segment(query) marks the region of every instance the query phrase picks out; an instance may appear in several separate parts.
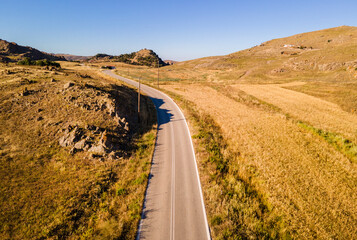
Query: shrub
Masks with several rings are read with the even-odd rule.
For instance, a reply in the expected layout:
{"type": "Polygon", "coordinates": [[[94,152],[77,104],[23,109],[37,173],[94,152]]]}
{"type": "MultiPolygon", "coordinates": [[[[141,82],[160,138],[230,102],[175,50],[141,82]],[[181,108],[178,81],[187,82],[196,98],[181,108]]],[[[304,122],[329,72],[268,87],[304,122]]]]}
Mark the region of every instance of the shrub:
{"type": "Polygon", "coordinates": [[[53,66],[59,68],[61,67],[59,63],[51,61],[46,59],[42,60],[38,60],[34,61],[27,57],[25,57],[25,58],[17,62],[18,65],[29,65],[46,66],[53,66]]]}

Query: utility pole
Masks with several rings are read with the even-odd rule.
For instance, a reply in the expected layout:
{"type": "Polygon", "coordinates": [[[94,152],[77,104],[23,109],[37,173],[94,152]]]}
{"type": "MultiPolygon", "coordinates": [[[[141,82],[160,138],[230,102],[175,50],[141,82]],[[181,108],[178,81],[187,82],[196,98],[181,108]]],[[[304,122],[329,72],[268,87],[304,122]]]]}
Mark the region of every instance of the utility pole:
{"type": "Polygon", "coordinates": [[[140,94],[141,88],[141,77],[139,77],[139,81],[138,94],[138,122],[140,122],[140,98],[141,92],[140,94]]]}
{"type": "Polygon", "coordinates": [[[157,85],[159,89],[159,57],[157,61],[158,61],[158,67],[157,80],[157,85]]]}

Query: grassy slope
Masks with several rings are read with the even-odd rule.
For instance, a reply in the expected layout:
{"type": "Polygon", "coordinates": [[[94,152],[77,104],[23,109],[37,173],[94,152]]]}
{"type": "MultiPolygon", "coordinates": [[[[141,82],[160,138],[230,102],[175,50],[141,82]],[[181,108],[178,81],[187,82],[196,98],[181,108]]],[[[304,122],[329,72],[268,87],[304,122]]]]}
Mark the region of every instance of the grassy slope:
{"type": "MultiPolygon", "coordinates": [[[[118,125],[110,116],[99,111],[86,111],[66,101],[61,93],[64,84],[69,80],[79,85],[88,83],[100,89],[110,89],[115,82],[99,78],[95,73],[81,71],[82,75],[90,74],[91,78],[83,78],[72,70],[48,71],[33,67],[1,66],[0,78],[1,97],[0,112],[0,176],[2,180],[0,186],[0,224],[0,239],[21,239],[70,238],[74,239],[85,238],[107,239],[112,238],[125,239],[134,238],[140,213],[155,140],[154,119],[142,130],[138,129],[131,144],[131,150],[128,150],[129,156],[116,160],[89,159],[87,153],[81,152],[71,155],[68,148],[59,147],[58,140],[61,136],[61,128],[67,124],[78,124],[82,126],[92,124],[107,129],[113,129],[118,125]],[[33,91],[28,97],[19,95],[26,88],[33,91]],[[52,77],[57,82],[51,82],[52,77]]],[[[136,92],[126,87],[119,87],[128,105],[136,101],[136,92]]],[[[148,111],[155,111],[147,98],[145,99],[148,111]]]]}

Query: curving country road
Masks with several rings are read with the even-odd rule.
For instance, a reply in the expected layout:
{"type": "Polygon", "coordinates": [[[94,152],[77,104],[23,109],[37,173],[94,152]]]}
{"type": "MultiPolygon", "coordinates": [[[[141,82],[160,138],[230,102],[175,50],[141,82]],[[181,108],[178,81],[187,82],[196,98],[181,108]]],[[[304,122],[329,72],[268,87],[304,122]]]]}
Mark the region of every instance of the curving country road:
{"type": "MultiPolygon", "coordinates": [[[[138,232],[137,239],[147,239],[151,240],[162,239],[183,239],[188,240],[211,239],[203,200],[202,193],[193,146],[187,123],[184,116],[179,108],[172,99],[165,94],[153,88],[142,84],[140,89],[152,99],[157,111],[158,121],[158,129],[157,138],[150,176],[146,193],[142,215],[138,232]]],[[[102,72],[138,88],[138,83],[134,81],[124,78],[113,73],[109,69],[102,72]]]]}

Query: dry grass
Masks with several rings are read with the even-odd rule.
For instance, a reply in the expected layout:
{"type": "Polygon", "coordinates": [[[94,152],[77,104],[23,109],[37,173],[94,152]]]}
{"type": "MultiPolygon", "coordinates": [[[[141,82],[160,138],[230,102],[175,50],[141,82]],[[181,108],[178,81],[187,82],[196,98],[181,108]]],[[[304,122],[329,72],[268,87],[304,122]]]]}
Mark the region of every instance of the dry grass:
{"type": "MultiPolygon", "coordinates": [[[[59,146],[58,141],[62,135],[62,131],[68,124],[81,126],[93,125],[109,131],[113,130],[119,125],[111,116],[103,111],[86,110],[71,101],[72,97],[84,101],[106,100],[106,95],[116,93],[120,111],[127,119],[134,118],[137,95],[134,90],[100,77],[92,72],[78,71],[66,69],[58,71],[48,71],[35,67],[21,67],[10,65],[1,65],[0,70],[0,176],[2,180],[0,186],[0,239],[56,239],[61,238],[80,239],[84,238],[95,239],[134,239],[138,223],[155,139],[154,118],[155,114],[148,114],[149,121],[147,126],[142,129],[131,125],[133,132],[132,142],[128,142],[127,155],[119,159],[93,159],[85,152],[70,154],[68,149],[59,146]],[[74,82],[75,86],[67,90],[62,87],[69,81],[74,82]],[[26,88],[30,95],[22,95],[26,88]]],[[[143,109],[149,112],[154,112],[153,106],[147,98],[143,109]]]]}
{"type": "MultiPolygon", "coordinates": [[[[219,239],[256,238],[331,239],[355,239],[357,235],[356,175],[357,143],[356,95],[357,78],[356,45],[357,27],[339,27],[270,41],[255,47],[225,56],[210,57],[183,62],[170,66],[160,68],[160,88],[171,92],[186,110],[187,116],[191,116],[191,130],[195,139],[208,215],[213,237],[219,239]],[[292,48],[283,46],[292,43],[292,48]]],[[[146,83],[155,86],[157,79],[157,69],[117,64],[116,72],[125,77],[136,79],[140,77],[146,83]]]]}
{"type": "Polygon", "coordinates": [[[338,78],[331,81],[324,81],[316,82],[310,81],[305,84],[297,86],[283,86],[286,88],[320,98],[325,100],[336,104],[340,106],[344,111],[352,113],[357,114],[357,81],[347,81],[345,82],[341,81],[340,82],[338,78]]]}
{"type": "Polygon", "coordinates": [[[349,113],[343,110],[336,104],[302,93],[282,88],[282,87],[288,85],[271,85],[267,84],[265,85],[238,85],[232,86],[233,91],[238,90],[242,90],[248,94],[274,105],[282,110],[283,112],[288,114],[295,118],[309,123],[315,127],[324,130],[341,134],[347,138],[357,142],[357,115],[349,113]]]}
{"type": "MultiPolygon", "coordinates": [[[[293,238],[328,238],[353,239],[357,233],[355,228],[356,222],[357,200],[354,193],[356,189],[356,166],[350,162],[347,158],[322,139],[297,125],[295,121],[278,112],[272,107],[261,104],[250,103],[249,99],[243,96],[239,98],[248,103],[244,104],[233,99],[236,92],[231,92],[231,99],[209,87],[199,85],[181,86],[166,86],[165,88],[195,103],[200,110],[210,115],[221,128],[223,137],[227,140],[228,149],[233,152],[239,152],[239,158],[235,159],[237,167],[241,175],[247,179],[251,179],[251,184],[266,197],[271,210],[277,215],[281,215],[287,225],[288,230],[293,238]]],[[[212,204],[209,215],[213,216],[219,212],[224,212],[224,205],[218,208],[217,202],[207,200],[212,204]]],[[[216,194],[215,185],[203,185],[212,193],[216,194]]],[[[205,197],[210,199],[211,195],[205,197]]]]}

